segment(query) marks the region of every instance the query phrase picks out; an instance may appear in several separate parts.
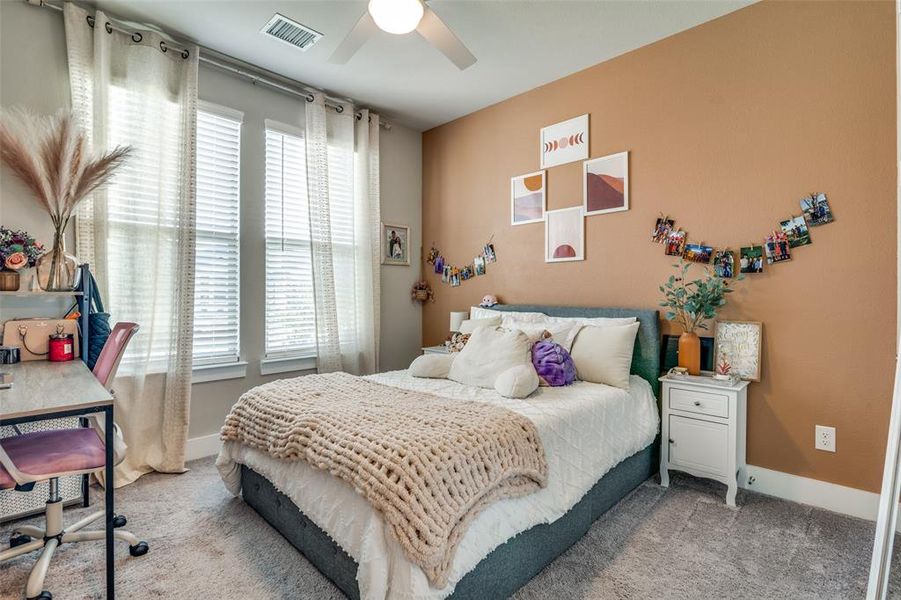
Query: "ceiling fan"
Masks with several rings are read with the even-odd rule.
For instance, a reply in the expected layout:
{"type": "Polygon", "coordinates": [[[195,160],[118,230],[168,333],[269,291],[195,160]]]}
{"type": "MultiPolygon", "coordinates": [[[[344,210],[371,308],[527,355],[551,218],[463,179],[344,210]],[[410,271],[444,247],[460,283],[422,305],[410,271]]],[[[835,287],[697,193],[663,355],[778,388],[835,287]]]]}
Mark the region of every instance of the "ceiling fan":
{"type": "Polygon", "coordinates": [[[415,30],[456,65],[460,70],[464,70],[476,62],[476,58],[427,4],[427,0],[370,0],[367,8],[350,32],[333,53],[329,60],[332,63],[345,64],[367,40],[380,30],[397,35],[406,34],[415,30]]]}

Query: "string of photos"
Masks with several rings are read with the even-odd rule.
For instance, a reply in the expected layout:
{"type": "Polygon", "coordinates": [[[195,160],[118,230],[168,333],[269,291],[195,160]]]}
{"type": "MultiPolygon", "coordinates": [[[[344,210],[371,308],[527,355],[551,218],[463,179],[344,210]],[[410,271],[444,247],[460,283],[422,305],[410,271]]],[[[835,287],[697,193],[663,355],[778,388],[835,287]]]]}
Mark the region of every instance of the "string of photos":
{"type": "Polygon", "coordinates": [[[485,275],[487,271],[487,264],[497,262],[497,256],[493,242],[493,234],[483,248],[481,253],[473,258],[471,263],[461,266],[457,266],[450,264],[433,243],[426,259],[427,263],[433,265],[434,274],[441,274],[441,282],[456,287],[473,277],[485,275]]]}
{"type": "MultiPolygon", "coordinates": [[[[764,268],[764,259],[768,265],[790,260],[792,249],[812,243],[810,228],[833,222],[834,218],[825,193],[815,192],[800,199],[801,214],[797,216],[790,215],[788,219],[779,222],[779,228],[772,231],[764,237],[762,245],[750,244],[739,249],[739,272],[743,274],[753,274],[762,273],[764,268]]],[[[699,243],[688,243],[688,232],[675,228],[675,220],[666,215],[657,218],[651,238],[653,242],[664,245],[664,253],[668,256],[677,256],[687,261],[704,264],[713,264],[715,275],[724,278],[734,277],[734,252],[728,248],[717,248],[699,243]]]]}

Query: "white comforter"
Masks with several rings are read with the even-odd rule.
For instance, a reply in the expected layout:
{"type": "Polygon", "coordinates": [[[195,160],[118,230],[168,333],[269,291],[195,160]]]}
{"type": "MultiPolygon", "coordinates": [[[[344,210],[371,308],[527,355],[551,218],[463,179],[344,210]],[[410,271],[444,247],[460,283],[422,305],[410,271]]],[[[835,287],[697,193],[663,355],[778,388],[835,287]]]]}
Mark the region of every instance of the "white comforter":
{"type": "Polygon", "coordinates": [[[379,513],[346,482],[301,461],[281,461],[235,442],[226,443],[216,461],[228,489],[236,495],[240,492],[240,464],[245,464],[271,481],[359,564],[357,576],[362,599],[441,599],[451,594],[457,582],[495,548],[517,534],[538,524],[553,522],[570,509],[607,471],[652,442],[660,425],[655,399],[647,381],[631,375],[631,391],[581,381],[567,387],[541,388],[528,398],[521,400],[503,398],[493,390],[465,386],[452,381],[413,378],[404,370],[367,377],[373,381],[395,387],[427,391],[444,397],[489,402],[502,405],[533,420],[543,441],[549,468],[547,487],[530,495],[496,502],[475,518],[457,549],[447,588],[431,589],[422,570],[406,559],[399,545],[390,535],[379,513]]]}

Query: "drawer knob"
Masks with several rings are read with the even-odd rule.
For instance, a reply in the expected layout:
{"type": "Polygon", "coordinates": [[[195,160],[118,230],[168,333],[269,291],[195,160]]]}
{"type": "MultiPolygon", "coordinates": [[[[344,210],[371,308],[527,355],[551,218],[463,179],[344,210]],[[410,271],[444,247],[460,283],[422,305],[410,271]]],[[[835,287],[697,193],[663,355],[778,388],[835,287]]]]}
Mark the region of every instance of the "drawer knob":
{"type": "Polygon", "coordinates": [[[694,405],[697,406],[701,406],[701,402],[696,400],[695,402],[694,400],[694,405]]]}

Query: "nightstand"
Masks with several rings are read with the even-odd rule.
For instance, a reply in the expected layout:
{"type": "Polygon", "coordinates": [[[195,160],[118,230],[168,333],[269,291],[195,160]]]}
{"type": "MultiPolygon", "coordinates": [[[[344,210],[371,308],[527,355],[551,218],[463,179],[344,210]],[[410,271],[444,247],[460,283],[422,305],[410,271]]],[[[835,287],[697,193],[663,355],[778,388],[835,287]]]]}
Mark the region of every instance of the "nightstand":
{"type": "Polygon", "coordinates": [[[718,382],[710,377],[687,376],[683,377],[662,377],[658,380],[662,383],[661,448],[660,477],[662,486],[669,486],[669,469],[682,471],[698,477],[713,479],[727,485],[726,504],[734,507],[739,473],[745,470],[747,393],[748,382],[742,381],[734,384],[718,382]]]}
{"type": "Polygon", "coordinates": [[[424,347],[421,349],[424,354],[448,354],[449,352],[448,348],[443,344],[441,345],[432,346],[428,347],[424,347]]]}

